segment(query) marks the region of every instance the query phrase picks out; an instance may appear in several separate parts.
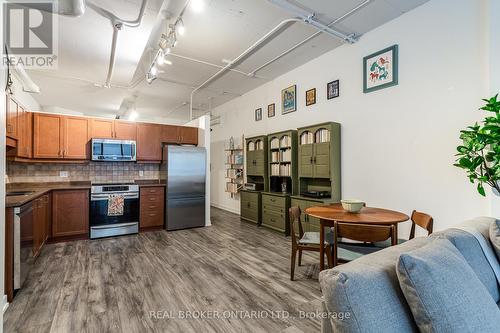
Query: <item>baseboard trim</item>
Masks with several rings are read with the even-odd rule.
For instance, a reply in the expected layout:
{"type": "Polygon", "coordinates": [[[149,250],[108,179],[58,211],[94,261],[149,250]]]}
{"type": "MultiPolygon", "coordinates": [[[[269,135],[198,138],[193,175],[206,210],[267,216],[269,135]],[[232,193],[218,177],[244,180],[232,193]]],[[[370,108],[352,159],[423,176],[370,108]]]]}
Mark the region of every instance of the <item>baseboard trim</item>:
{"type": "Polygon", "coordinates": [[[3,311],[4,314],[7,309],[9,305],[8,301],[7,300],[7,295],[3,295],[2,303],[3,303],[2,307],[3,311]]]}
{"type": "Polygon", "coordinates": [[[238,215],[240,214],[240,211],[236,209],[222,205],[215,203],[212,202],[211,205],[212,206],[216,208],[218,208],[238,215]]]}

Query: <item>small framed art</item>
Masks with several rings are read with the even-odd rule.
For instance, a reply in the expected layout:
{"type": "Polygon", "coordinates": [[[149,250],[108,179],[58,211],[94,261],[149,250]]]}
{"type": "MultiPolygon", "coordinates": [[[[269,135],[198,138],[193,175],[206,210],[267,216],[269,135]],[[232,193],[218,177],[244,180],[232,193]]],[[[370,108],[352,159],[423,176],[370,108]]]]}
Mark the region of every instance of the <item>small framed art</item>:
{"type": "Polygon", "coordinates": [[[267,110],[268,114],[268,118],[274,117],[275,115],[275,103],[271,103],[273,104],[268,105],[267,110]]]}
{"type": "Polygon", "coordinates": [[[282,114],[286,114],[297,110],[296,101],[296,85],[294,85],[282,90],[282,114]]]}
{"type": "Polygon", "coordinates": [[[327,85],[327,98],[328,100],[334,98],[339,97],[340,88],[339,85],[339,80],[334,80],[336,81],[329,82],[327,85]]]}
{"type": "Polygon", "coordinates": [[[255,121],[259,121],[262,120],[262,108],[259,108],[255,110],[255,121]]]}
{"type": "Polygon", "coordinates": [[[306,106],[308,106],[312,105],[316,103],[316,88],[312,88],[312,89],[306,91],[306,106]]]}

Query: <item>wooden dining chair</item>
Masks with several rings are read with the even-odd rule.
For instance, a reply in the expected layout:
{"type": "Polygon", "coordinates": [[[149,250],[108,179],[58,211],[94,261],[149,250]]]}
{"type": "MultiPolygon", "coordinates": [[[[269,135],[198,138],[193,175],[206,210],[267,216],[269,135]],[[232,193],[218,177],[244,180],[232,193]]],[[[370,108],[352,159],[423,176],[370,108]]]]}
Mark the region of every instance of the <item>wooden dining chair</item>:
{"type": "Polygon", "coordinates": [[[296,257],[297,252],[299,253],[298,264],[300,267],[302,259],[302,251],[311,251],[320,252],[320,246],[323,246],[328,260],[329,267],[333,267],[331,241],[325,241],[324,245],[320,245],[320,237],[319,232],[304,232],[301,221],[301,211],[299,207],[291,207],[289,210],[289,220],[292,244],[291,261],[290,278],[293,282],[296,257]],[[296,230],[295,223],[297,226],[298,230],[296,230]]]}
{"type": "Polygon", "coordinates": [[[394,226],[380,225],[372,225],[356,223],[351,223],[335,222],[332,229],[334,238],[336,240],[333,245],[333,267],[337,266],[339,261],[348,262],[368,254],[381,250],[381,248],[370,246],[366,246],[365,243],[371,243],[390,239],[395,246],[397,238],[396,229],[394,226]],[[364,243],[340,243],[340,238],[344,238],[364,243]]]}
{"type": "MultiPolygon", "coordinates": [[[[412,224],[409,237],[408,241],[415,238],[416,227],[417,225],[422,228],[426,230],[428,235],[432,234],[433,230],[433,217],[428,214],[414,210],[412,211],[411,218],[412,224]]],[[[391,246],[390,240],[386,240],[379,242],[374,242],[373,245],[380,248],[385,248],[391,246]]],[[[397,245],[403,243],[407,241],[406,239],[398,239],[397,245]]]]}

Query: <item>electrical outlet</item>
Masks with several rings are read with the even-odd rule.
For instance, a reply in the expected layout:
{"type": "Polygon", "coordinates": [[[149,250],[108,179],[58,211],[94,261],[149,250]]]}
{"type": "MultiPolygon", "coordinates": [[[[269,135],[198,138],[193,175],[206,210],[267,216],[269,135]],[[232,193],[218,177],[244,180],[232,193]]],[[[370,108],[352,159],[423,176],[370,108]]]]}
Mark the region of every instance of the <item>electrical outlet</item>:
{"type": "Polygon", "coordinates": [[[143,170],[139,170],[139,176],[142,177],[144,176],[144,171],[143,170]]]}
{"type": "Polygon", "coordinates": [[[60,177],[64,177],[65,178],[69,177],[69,175],[68,171],[60,171],[59,174],[60,177]]]}

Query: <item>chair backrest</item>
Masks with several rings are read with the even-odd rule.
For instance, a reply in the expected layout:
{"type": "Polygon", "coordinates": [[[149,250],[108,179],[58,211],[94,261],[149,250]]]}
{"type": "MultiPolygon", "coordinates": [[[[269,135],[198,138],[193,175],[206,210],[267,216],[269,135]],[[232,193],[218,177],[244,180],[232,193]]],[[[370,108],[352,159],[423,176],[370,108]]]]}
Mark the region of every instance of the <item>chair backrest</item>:
{"type": "Polygon", "coordinates": [[[413,210],[411,217],[412,223],[409,239],[413,239],[415,236],[415,226],[418,225],[422,228],[427,230],[429,236],[433,231],[433,218],[429,215],[425,213],[421,212],[417,212],[416,210],[413,210]]]}
{"type": "Polygon", "coordinates": [[[289,208],[289,219],[290,229],[292,241],[293,244],[298,245],[298,242],[300,238],[302,238],[303,234],[303,230],[301,222],[301,211],[300,207],[296,206],[289,208]],[[295,222],[297,222],[299,238],[298,240],[296,234],[295,222]]]}
{"type": "Polygon", "coordinates": [[[382,241],[386,240],[392,236],[393,228],[392,226],[378,225],[374,225],[346,223],[336,222],[334,225],[334,234],[336,238],[344,237],[352,240],[366,242],[373,242],[382,241]]]}

